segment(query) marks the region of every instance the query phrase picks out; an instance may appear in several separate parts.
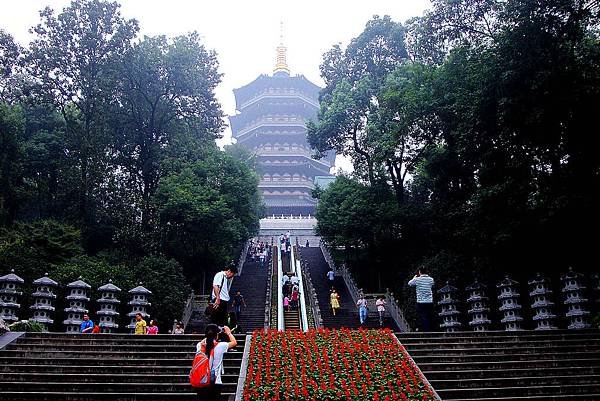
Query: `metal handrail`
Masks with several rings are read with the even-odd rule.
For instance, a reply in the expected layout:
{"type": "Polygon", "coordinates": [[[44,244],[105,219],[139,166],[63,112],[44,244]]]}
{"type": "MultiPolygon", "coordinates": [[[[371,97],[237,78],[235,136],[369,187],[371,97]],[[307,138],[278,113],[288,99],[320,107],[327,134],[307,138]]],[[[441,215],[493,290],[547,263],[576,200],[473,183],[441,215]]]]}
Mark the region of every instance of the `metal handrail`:
{"type": "MultiPolygon", "coordinates": [[[[193,303],[195,295],[193,290],[192,290],[186,302],[182,316],[181,322],[184,328],[185,330],[185,328],[189,322],[191,316],[193,311],[193,303]]],[[[173,330],[174,331],[178,322],[176,319],[173,323],[172,331],[173,330]]]]}
{"type": "Polygon", "coordinates": [[[278,240],[277,247],[278,254],[277,271],[277,316],[277,330],[284,330],[284,313],[282,298],[283,291],[282,284],[282,275],[283,277],[281,254],[281,244],[278,240]]]}
{"type": "Polygon", "coordinates": [[[302,252],[300,247],[298,247],[298,252],[300,264],[299,267],[302,272],[303,277],[304,281],[304,291],[310,291],[310,296],[308,297],[310,309],[307,309],[307,312],[311,312],[315,328],[323,328],[323,320],[321,315],[320,310],[317,294],[312,282],[307,266],[306,262],[301,260],[301,256],[302,252]]]}
{"type": "MultiPolygon", "coordinates": [[[[294,251],[298,249],[296,244],[295,246],[291,247],[291,262],[297,277],[298,277],[298,284],[300,291],[300,302],[301,324],[301,328],[304,332],[308,331],[308,321],[306,303],[305,295],[305,291],[302,271],[300,267],[300,261],[297,255],[294,251]]],[[[296,242],[297,245],[297,239],[296,242]]]]}
{"type": "Polygon", "coordinates": [[[250,244],[250,240],[247,240],[244,246],[241,251],[237,266],[238,273],[236,274],[240,275],[242,274],[243,266],[247,257],[247,255],[249,248],[250,244]]]}

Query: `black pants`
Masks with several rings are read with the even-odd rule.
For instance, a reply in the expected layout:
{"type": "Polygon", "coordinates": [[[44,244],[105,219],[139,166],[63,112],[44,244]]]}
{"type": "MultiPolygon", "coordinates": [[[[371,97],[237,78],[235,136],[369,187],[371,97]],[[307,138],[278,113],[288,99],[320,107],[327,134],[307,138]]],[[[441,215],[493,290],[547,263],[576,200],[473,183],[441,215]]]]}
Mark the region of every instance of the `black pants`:
{"type": "Polygon", "coordinates": [[[211,322],[219,326],[223,326],[226,324],[227,318],[228,306],[228,302],[223,300],[220,300],[218,307],[211,317],[211,322]]]}
{"type": "Polygon", "coordinates": [[[421,331],[427,332],[432,330],[433,316],[433,303],[416,303],[416,311],[419,318],[419,327],[421,331]]]}
{"type": "Polygon", "coordinates": [[[210,386],[210,387],[198,390],[197,393],[200,401],[221,401],[222,384],[214,384],[210,386]]]}

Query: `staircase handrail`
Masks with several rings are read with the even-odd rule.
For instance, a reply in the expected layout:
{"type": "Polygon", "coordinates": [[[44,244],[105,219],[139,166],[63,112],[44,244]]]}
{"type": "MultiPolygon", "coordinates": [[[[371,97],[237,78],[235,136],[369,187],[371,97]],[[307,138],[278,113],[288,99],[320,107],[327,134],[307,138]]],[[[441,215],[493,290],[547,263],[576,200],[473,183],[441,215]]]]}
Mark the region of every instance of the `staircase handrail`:
{"type": "Polygon", "coordinates": [[[284,330],[284,318],[282,296],[283,292],[282,281],[283,272],[282,268],[281,251],[281,244],[282,243],[278,242],[277,247],[278,252],[277,275],[277,327],[278,330],[284,330]]]}
{"type": "Polygon", "coordinates": [[[237,269],[238,273],[236,274],[240,275],[242,274],[243,266],[247,257],[248,252],[250,244],[250,240],[248,238],[245,243],[240,253],[239,259],[237,265],[237,269]]]}
{"type": "MultiPolygon", "coordinates": [[[[189,322],[191,316],[193,311],[193,303],[195,295],[193,290],[192,290],[186,302],[186,304],[183,311],[181,322],[184,328],[186,327],[189,322]]],[[[174,331],[178,322],[176,319],[173,323],[172,331],[173,330],[174,331]]]]}
{"type": "Polygon", "coordinates": [[[329,266],[334,272],[336,271],[336,267],[332,257],[324,241],[321,239],[319,242],[319,246],[325,259],[325,260],[329,266]]]}
{"type": "Polygon", "coordinates": [[[411,332],[411,328],[398,304],[398,303],[392,292],[387,287],[385,296],[386,298],[387,310],[398,326],[401,332],[411,332]]]}
{"type": "Polygon", "coordinates": [[[300,261],[296,252],[297,248],[297,245],[291,247],[291,253],[290,257],[293,267],[294,272],[298,278],[298,284],[300,291],[300,303],[301,325],[301,330],[305,332],[309,330],[308,323],[307,310],[306,306],[305,291],[302,271],[300,267],[300,261]]]}
{"type": "Polygon", "coordinates": [[[268,330],[271,326],[271,315],[272,299],[272,295],[273,287],[272,289],[273,271],[273,265],[274,261],[273,254],[273,246],[271,242],[271,255],[267,265],[269,270],[268,271],[268,276],[266,292],[265,312],[264,319],[264,328],[268,330]]]}
{"type": "Polygon", "coordinates": [[[323,328],[323,320],[320,312],[320,308],[316,291],[312,283],[312,280],[306,266],[306,262],[301,260],[301,251],[298,247],[298,251],[300,263],[299,267],[302,272],[305,283],[305,291],[310,291],[310,296],[308,297],[310,309],[306,311],[312,313],[313,320],[315,328],[323,328]]]}

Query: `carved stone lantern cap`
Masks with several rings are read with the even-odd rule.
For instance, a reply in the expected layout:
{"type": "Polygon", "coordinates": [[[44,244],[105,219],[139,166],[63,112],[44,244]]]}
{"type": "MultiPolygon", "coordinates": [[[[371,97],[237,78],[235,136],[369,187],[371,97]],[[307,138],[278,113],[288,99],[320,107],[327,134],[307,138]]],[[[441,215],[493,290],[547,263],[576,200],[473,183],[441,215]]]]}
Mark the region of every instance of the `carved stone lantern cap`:
{"type": "Polygon", "coordinates": [[[34,281],[33,284],[36,285],[54,286],[58,286],[58,283],[48,277],[48,273],[45,273],[44,277],[42,277],[34,281]]]}
{"type": "Polygon", "coordinates": [[[0,282],[7,282],[24,283],[24,280],[20,277],[15,274],[14,273],[14,269],[11,269],[11,273],[8,274],[0,277],[0,282]]]}
{"type": "Polygon", "coordinates": [[[67,285],[68,288],[74,288],[91,289],[91,286],[83,281],[81,276],[79,276],[78,280],[75,281],[68,284],[67,285]]]}
{"type": "Polygon", "coordinates": [[[451,285],[449,281],[447,281],[445,286],[441,288],[437,291],[437,293],[442,294],[446,293],[450,293],[458,291],[458,288],[455,287],[451,285]]]}
{"type": "Polygon", "coordinates": [[[548,283],[549,280],[545,277],[542,276],[541,273],[538,272],[534,278],[528,281],[528,283],[529,285],[542,284],[548,283]]]}
{"type": "Polygon", "coordinates": [[[510,279],[508,275],[506,275],[504,279],[499,282],[497,286],[499,288],[506,287],[517,286],[519,283],[517,281],[510,279]]]}
{"type": "Polygon", "coordinates": [[[152,292],[144,287],[142,286],[142,282],[139,282],[139,285],[136,287],[128,291],[131,294],[148,294],[148,295],[152,294],[152,292]]]}
{"type": "Polygon", "coordinates": [[[466,288],[467,291],[480,290],[484,290],[488,287],[487,286],[479,282],[477,278],[476,278],[474,282],[466,288]]]}
{"type": "Polygon", "coordinates": [[[121,292],[121,289],[113,284],[112,283],[112,279],[109,279],[109,283],[102,286],[98,288],[99,291],[114,292],[121,292]]]}
{"type": "Polygon", "coordinates": [[[570,266],[567,273],[561,276],[561,280],[578,279],[583,277],[583,275],[579,273],[573,271],[573,268],[570,266]]]}

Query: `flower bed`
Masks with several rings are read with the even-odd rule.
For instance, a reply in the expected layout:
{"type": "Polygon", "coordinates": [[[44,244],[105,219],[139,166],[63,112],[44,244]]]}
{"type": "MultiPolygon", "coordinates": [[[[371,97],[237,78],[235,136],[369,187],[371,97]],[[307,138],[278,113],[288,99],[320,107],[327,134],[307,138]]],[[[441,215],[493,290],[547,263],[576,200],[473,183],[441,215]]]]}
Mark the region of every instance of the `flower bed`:
{"type": "Polygon", "coordinates": [[[361,401],[371,400],[384,401],[400,400],[405,401],[414,401],[437,400],[433,392],[427,385],[402,346],[396,339],[390,330],[340,330],[318,329],[305,333],[298,331],[255,331],[253,335],[248,368],[244,389],[243,401],[301,401],[340,401],[344,400],[361,401]]]}

